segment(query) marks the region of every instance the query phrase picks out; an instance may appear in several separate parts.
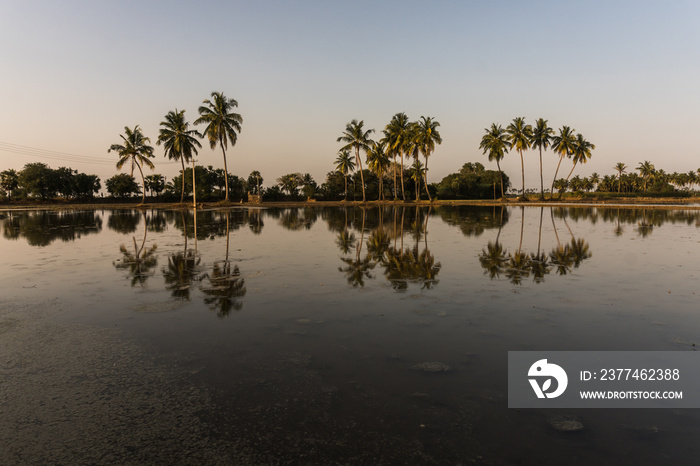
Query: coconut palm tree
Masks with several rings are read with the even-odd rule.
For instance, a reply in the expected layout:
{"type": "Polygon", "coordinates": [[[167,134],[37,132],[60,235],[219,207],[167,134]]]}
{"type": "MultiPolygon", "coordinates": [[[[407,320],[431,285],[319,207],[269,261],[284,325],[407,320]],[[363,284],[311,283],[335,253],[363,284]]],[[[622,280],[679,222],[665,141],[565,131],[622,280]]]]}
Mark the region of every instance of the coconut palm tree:
{"type": "Polygon", "coordinates": [[[120,158],[116,165],[117,169],[121,169],[125,163],[129,161],[138,168],[142,178],[142,183],[143,189],[141,202],[145,204],[145,179],[141,168],[141,164],[148,166],[152,170],[155,168],[153,163],[148,159],[154,157],[153,153],[154,148],[148,144],[150,139],[144,136],[137,124],[133,130],[127,127],[124,127],[125,135],[120,135],[124,144],[112,144],[107,152],[116,151],[120,158]]]}
{"type": "Polygon", "coordinates": [[[256,170],[255,170],[250,173],[250,174],[248,178],[248,182],[249,186],[253,185],[255,188],[255,193],[256,195],[260,195],[260,186],[263,181],[263,177],[262,177],[260,172],[256,170]]]}
{"type": "Polygon", "coordinates": [[[335,161],[336,165],[336,170],[343,174],[345,182],[345,195],[344,200],[347,201],[347,184],[348,174],[355,169],[355,164],[350,154],[349,150],[341,150],[338,154],[338,156],[335,161]]]}
{"type": "Polygon", "coordinates": [[[574,141],[573,150],[573,160],[574,164],[571,171],[567,177],[567,182],[573,172],[578,162],[585,164],[587,160],[591,158],[591,151],[595,149],[595,145],[589,142],[578,132],[574,141]]]}
{"type": "Polygon", "coordinates": [[[286,190],[290,196],[296,196],[299,185],[302,184],[302,176],[298,173],[292,173],[281,176],[277,180],[278,184],[282,190],[286,190]]]}
{"type": "Polygon", "coordinates": [[[436,144],[441,144],[442,139],[437,129],[441,124],[431,117],[420,116],[422,117],[415,125],[414,137],[416,138],[419,150],[423,155],[425,160],[424,177],[425,188],[428,195],[429,201],[432,201],[428,187],[427,175],[428,169],[428,157],[434,152],[436,144]]]}
{"type": "Polygon", "coordinates": [[[493,123],[490,128],[485,129],[486,133],[482,138],[479,148],[483,150],[483,154],[488,153],[488,157],[489,161],[496,161],[500,177],[501,196],[504,197],[503,186],[503,178],[502,171],[500,168],[500,161],[508,151],[509,147],[506,133],[500,125],[493,123]]]}
{"type": "Polygon", "coordinates": [[[621,178],[622,174],[626,172],[626,168],[627,168],[626,164],[620,162],[615,165],[614,169],[618,172],[618,193],[620,193],[621,189],[621,178]]]}
{"type": "Polygon", "coordinates": [[[420,160],[416,157],[413,165],[411,171],[411,178],[414,180],[416,192],[416,201],[420,201],[420,183],[424,176],[424,167],[420,160]]]}
{"type": "Polygon", "coordinates": [[[199,107],[198,112],[200,116],[194,123],[195,125],[202,124],[207,124],[204,132],[209,141],[211,149],[215,149],[217,144],[221,147],[224,161],[225,181],[225,201],[229,201],[228,174],[226,152],[229,143],[233,147],[237,142],[243,120],[240,114],[233,112],[232,109],[238,106],[237,100],[231,98],[227,98],[222,92],[212,92],[211,96],[212,100],[207,99],[203,101],[203,105],[199,107]]]}
{"type": "Polygon", "coordinates": [[[367,152],[367,156],[368,168],[377,175],[379,182],[379,191],[378,200],[382,200],[384,191],[383,182],[384,176],[391,163],[387,154],[386,153],[386,146],[383,141],[377,142],[372,141],[370,148],[367,152]]]}
{"type": "Polygon", "coordinates": [[[193,199],[195,195],[194,173],[195,169],[194,160],[194,156],[198,154],[198,148],[201,148],[201,143],[195,137],[202,138],[202,136],[198,131],[188,129],[189,125],[184,116],[185,110],[179,111],[177,109],[171,111],[165,116],[165,120],[160,123],[160,132],[156,145],[164,144],[165,156],[172,160],[180,160],[182,165],[182,189],[180,203],[184,203],[184,197],[185,185],[184,178],[185,168],[184,163],[192,161],[193,167],[193,199]]]}
{"type": "Polygon", "coordinates": [[[636,170],[639,171],[644,181],[643,189],[646,193],[647,187],[647,183],[650,178],[652,178],[655,172],[655,168],[653,164],[649,161],[645,161],[640,163],[636,170]]]}
{"type": "MultiPolygon", "coordinates": [[[[410,122],[407,116],[403,111],[394,115],[384,131],[385,136],[387,140],[387,153],[392,156],[395,163],[396,155],[400,155],[400,165],[401,169],[400,174],[402,193],[402,197],[405,202],[404,179],[404,167],[403,163],[404,149],[406,142],[410,135],[410,122]]],[[[397,199],[396,190],[396,178],[394,172],[394,198],[397,199]]]]}
{"type": "Polygon", "coordinates": [[[513,121],[506,129],[511,150],[514,148],[519,152],[521,158],[522,180],[522,198],[525,199],[524,167],[523,151],[530,148],[533,133],[531,125],[526,125],[523,117],[516,117],[513,121]]]}
{"type": "Polygon", "coordinates": [[[591,189],[595,189],[596,187],[600,182],[601,181],[600,176],[597,172],[595,172],[590,175],[588,179],[592,187],[591,189]]]}
{"type": "Polygon", "coordinates": [[[346,150],[355,149],[356,162],[360,172],[361,178],[363,197],[363,202],[367,201],[366,200],[364,178],[363,176],[361,160],[359,154],[360,148],[366,152],[369,150],[370,140],[368,135],[375,131],[373,129],[363,130],[364,122],[362,119],[359,123],[355,118],[349,123],[347,124],[345,130],[340,137],[337,138],[337,142],[343,142],[348,143],[340,149],[341,151],[346,150]]]}
{"type": "Polygon", "coordinates": [[[8,193],[9,200],[12,200],[13,194],[19,186],[19,176],[15,169],[9,169],[0,173],[0,187],[8,193]]]}
{"type": "Polygon", "coordinates": [[[562,126],[558,134],[552,138],[552,150],[559,155],[559,160],[552,184],[551,192],[554,193],[555,183],[560,165],[564,156],[570,157],[573,153],[575,141],[574,130],[567,126],[562,126]]]}
{"type": "Polygon", "coordinates": [[[548,126],[548,120],[541,118],[536,121],[534,128],[533,126],[531,144],[533,149],[539,149],[540,161],[541,194],[541,199],[544,199],[543,178],[542,151],[547,149],[551,144],[554,131],[551,127],[548,126]]]}

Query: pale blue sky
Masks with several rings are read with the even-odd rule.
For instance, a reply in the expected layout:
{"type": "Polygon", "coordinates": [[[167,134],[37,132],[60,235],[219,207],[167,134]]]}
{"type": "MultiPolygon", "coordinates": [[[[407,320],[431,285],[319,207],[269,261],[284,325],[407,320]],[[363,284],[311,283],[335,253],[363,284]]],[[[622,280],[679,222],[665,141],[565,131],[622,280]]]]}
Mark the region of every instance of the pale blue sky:
{"type": "MultiPolygon", "coordinates": [[[[107,178],[116,173],[116,155],[106,153],[110,144],[118,142],[124,126],[138,124],[155,143],[159,123],[170,109],[185,109],[190,122],[197,118],[197,107],[214,89],[238,100],[244,122],[238,145],[228,152],[230,172],[245,177],[253,170],[261,170],[267,187],[286,172],[310,172],[320,184],[331,169],[340,144],[335,141],[351,118],[363,119],[367,127],[381,131],[396,112],[405,111],[411,119],[432,115],[440,122],[443,141],[430,160],[429,181],[437,181],[470,160],[492,166],[477,147],[486,127],[495,121],[505,126],[515,117],[523,115],[530,124],[542,116],[555,128],[569,124],[597,146],[589,163],[574,174],[612,174],[614,164],[621,161],[633,168],[646,159],[668,172],[700,169],[700,150],[693,144],[700,115],[700,2],[694,1],[393,1],[221,1],[215,2],[117,1],[0,1],[0,170],[23,167],[26,162],[43,161],[53,167],[67,166],[107,178]],[[62,161],[7,151],[7,143],[78,155],[103,163],[87,164],[70,157],[62,161]]],[[[538,154],[525,152],[526,186],[539,186],[538,154]]],[[[156,172],[172,178],[180,165],[166,164],[161,147],[156,147],[156,172]]],[[[520,159],[514,152],[502,163],[505,170],[519,186],[520,159]]],[[[222,167],[221,153],[204,146],[198,163],[222,167]]],[[[545,185],[551,182],[557,160],[553,154],[545,153],[545,185]]],[[[566,160],[561,169],[565,177],[572,165],[566,160]]]]}

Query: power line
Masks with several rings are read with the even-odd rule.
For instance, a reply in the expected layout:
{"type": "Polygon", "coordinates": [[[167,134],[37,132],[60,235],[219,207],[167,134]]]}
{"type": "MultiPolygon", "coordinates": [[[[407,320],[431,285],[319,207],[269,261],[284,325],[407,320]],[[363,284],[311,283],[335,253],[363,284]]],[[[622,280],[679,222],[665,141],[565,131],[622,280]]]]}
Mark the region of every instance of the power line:
{"type": "MultiPolygon", "coordinates": [[[[44,149],[4,142],[0,141],[0,151],[29,156],[36,158],[59,161],[67,163],[81,163],[103,165],[113,165],[117,162],[114,159],[108,160],[104,158],[92,156],[88,156],[63,152],[44,149]]],[[[167,165],[176,164],[180,162],[167,161],[157,163],[160,165],[167,165]]]]}

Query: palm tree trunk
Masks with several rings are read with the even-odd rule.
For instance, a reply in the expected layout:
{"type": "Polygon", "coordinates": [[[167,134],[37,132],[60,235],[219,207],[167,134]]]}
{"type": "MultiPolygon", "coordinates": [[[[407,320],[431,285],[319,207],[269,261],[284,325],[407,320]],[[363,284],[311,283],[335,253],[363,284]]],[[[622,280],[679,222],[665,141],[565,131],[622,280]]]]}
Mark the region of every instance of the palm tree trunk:
{"type": "Polygon", "coordinates": [[[621,189],[621,174],[620,172],[618,179],[618,193],[620,193],[621,189]]]}
{"type": "Polygon", "coordinates": [[[574,170],[577,163],[576,161],[575,161],[571,171],[570,172],[567,177],[566,179],[567,183],[569,179],[574,170]]]}
{"type": "Polygon", "coordinates": [[[504,198],[503,185],[503,176],[498,159],[496,160],[498,169],[499,170],[500,180],[501,197],[502,199],[504,198]]]}
{"type": "Polygon", "coordinates": [[[136,163],[136,165],[140,172],[142,179],[143,190],[142,193],[142,203],[145,204],[145,190],[146,192],[145,185],[145,181],[142,169],[138,163],[136,163]]]}
{"type": "Polygon", "coordinates": [[[425,187],[429,200],[429,202],[432,202],[432,197],[431,199],[430,193],[428,189],[427,175],[428,167],[428,156],[426,153],[425,158],[426,161],[425,166],[424,177],[425,187]]]}
{"type": "MultiPolygon", "coordinates": [[[[572,169],[568,175],[566,179],[567,185],[569,180],[569,179],[574,170],[577,163],[578,162],[574,161],[574,165],[573,165],[572,169]]],[[[561,193],[559,197],[560,200],[563,194],[563,193],[561,193]]]]}
{"type": "Polygon", "coordinates": [[[524,161],[523,157],[522,150],[520,150],[521,163],[522,179],[522,198],[525,199],[525,194],[524,175],[524,161]]]}
{"type": "Polygon", "coordinates": [[[363,171],[361,161],[361,159],[359,155],[359,148],[356,148],[356,158],[359,168],[360,166],[360,171],[362,187],[363,198],[363,202],[366,202],[365,187],[364,182],[363,171]]]}
{"type": "Polygon", "coordinates": [[[219,142],[222,149],[224,162],[225,187],[226,191],[225,196],[225,202],[229,202],[229,193],[228,178],[227,161],[225,152],[223,139],[220,136],[219,142]]]}
{"type": "Polygon", "coordinates": [[[540,197],[542,201],[544,199],[543,180],[543,173],[542,154],[542,147],[540,146],[540,168],[541,188],[541,195],[540,197]]]}
{"type": "Polygon", "coordinates": [[[192,159],[192,174],[193,186],[192,190],[193,196],[193,205],[196,210],[196,195],[195,176],[195,162],[193,157],[192,159]]]}
{"type": "Polygon", "coordinates": [[[181,180],[182,182],[181,199],[180,201],[181,205],[184,201],[185,185],[185,170],[184,161],[183,157],[180,157],[181,162],[182,166],[182,175],[181,180]]]}
{"type": "Polygon", "coordinates": [[[394,201],[398,200],[397,199],[397,194],[396,175],[396,156],[394,153],[393,158],[393,165],[392,169],[393,173],[393,183],[394,197],[394,201]]]}
{"type": "Polygon", "coordinates": [[[558,172],[561,162],[563,158],[564,154],[561,154],[560,157],[554,177],[552,184],[551,191],[552,198],[554,194],[554,186],[558,172]]]}
{"type": "Polygon", "coordinates": [[[400,153],[401,167],[401,171],[400,175],[401,181],[402,196],[404,203],[406,199],[405,197],[404,180],[403,174],[404,174],[403,156],[403,152],[400,153]]]}
{"type": "Polygon", "coordinates": [[[421,178],[419,174],[415,179],[416,197],[416,202],[419,202],[420,200],[420,180],[421,178]]]}

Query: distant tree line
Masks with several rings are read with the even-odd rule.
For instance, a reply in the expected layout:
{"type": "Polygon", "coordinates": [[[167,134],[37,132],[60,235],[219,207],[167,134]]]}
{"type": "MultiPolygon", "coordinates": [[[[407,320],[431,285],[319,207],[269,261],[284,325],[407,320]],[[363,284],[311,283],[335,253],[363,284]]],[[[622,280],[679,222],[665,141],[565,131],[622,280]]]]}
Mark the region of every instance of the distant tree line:
{"type": "Polygon", "coordinates": [[[18,172],[13,169],[6,170],[0,173],[0,195],[10,200],[16,199],[37,198],[44,200],[60,197],[66,199],[92,199],[101,189],[99,176],[86,174],[70,168],[62,167],[54,170],[43,163],[36,162],[26,164],[23,169],[18,172]]]}

